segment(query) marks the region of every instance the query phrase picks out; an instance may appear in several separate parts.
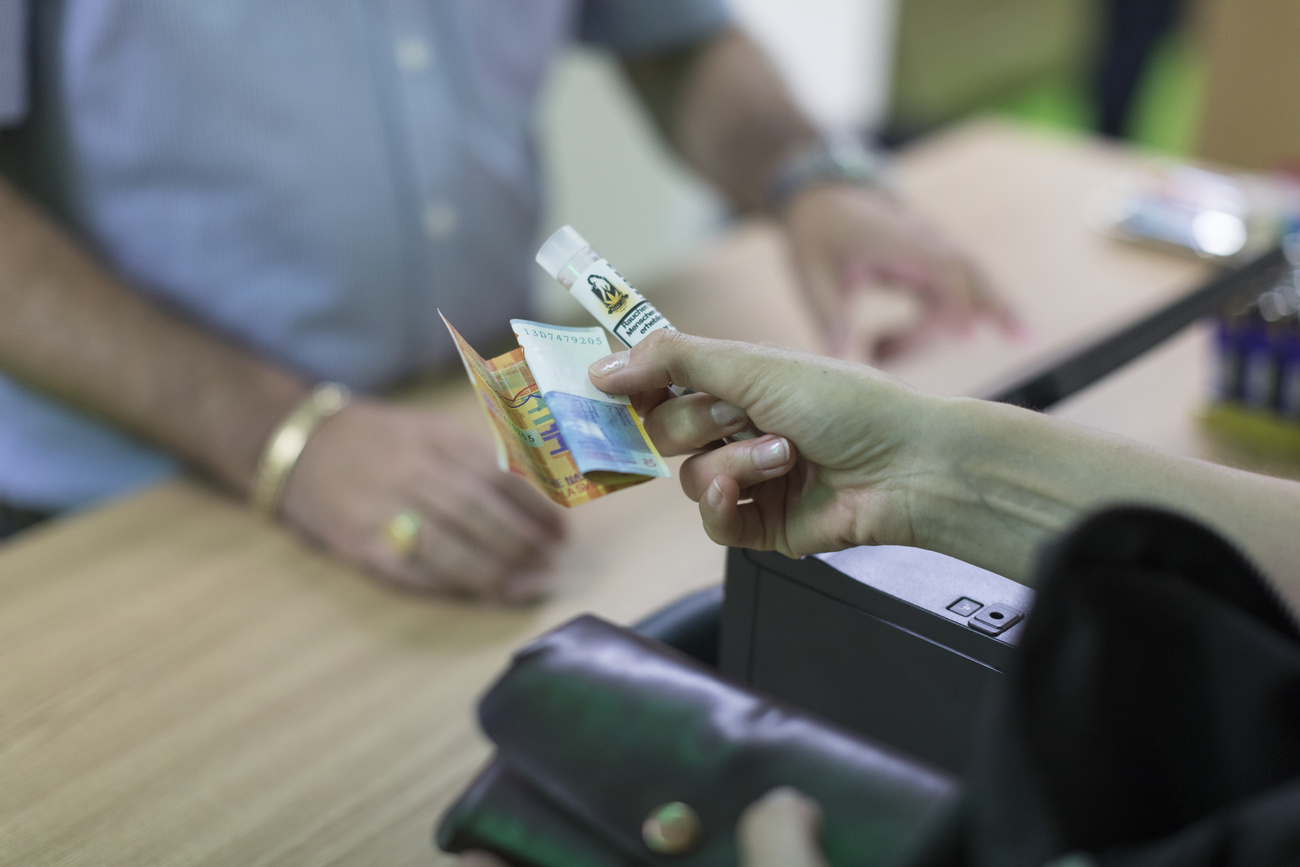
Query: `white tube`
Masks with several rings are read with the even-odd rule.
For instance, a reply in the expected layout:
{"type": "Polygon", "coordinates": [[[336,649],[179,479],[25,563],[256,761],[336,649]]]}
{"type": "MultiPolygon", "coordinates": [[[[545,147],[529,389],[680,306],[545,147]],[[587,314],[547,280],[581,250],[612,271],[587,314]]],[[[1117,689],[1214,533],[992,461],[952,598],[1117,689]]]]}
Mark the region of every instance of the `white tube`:
{"type": "Polygon", "coordinates": [[[602,325],[630,348],[654,330],[674,328],[666,318],[634,288],[605,260],[596,255],[591,246],[571,226],[564,226],[552,235],[537,253],[536,261],[555,279],[602,325]]]}

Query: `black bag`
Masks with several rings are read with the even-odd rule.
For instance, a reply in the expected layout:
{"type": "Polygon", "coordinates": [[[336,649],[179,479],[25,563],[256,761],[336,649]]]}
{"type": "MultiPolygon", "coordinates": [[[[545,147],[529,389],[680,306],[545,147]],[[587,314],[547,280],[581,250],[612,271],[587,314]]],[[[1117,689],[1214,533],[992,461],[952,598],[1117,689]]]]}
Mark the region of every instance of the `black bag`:
{"type": "Polygon", "coordinates": [[[680,800],[697,807],[704,828],[697,848],[670,860],[686,865],[735,864],[734,825],[741,808],[777,784],[791,784],[818,799],[828,816],[822,842],[831,864],[909,864],[915,867],[1035,867],[1080,851],[1107,867],[1300,866],[1300,632],[1266,583],[1228,543],[1190,521],[1155,510],[1115,509],[1091,518],[1043,553],[1038,596],[1004,689],[984,723],[977,757],[954,804],[952,781],[914,761],[738,687],[666,648],[591,618],[581,618],[527,647],[479,708],[484,729],[498,746],[498,757],[443,818],[437,840],[447,851],[487,848],[522,866],[668,864],[641,840],[641,822],[662,802],[680,800]]]}
{"type": "Polygon", "coordinates": [[[489,849],[514,863],[550,867],[677,864],[693,867],[736,864],[735,823],[744,807],[778,785],[791,785],[818,799],[824,811],[823,843],[832,864],[892,865],[918,846],[954,795],[954,780],[944,774],[720,678],[717,673],[669,647],[590,616],[582,616],[545,635],[519,652],[505,676],[489,691],[478,709],[483,729],[499,748],[495,760],[443,818],[436,842],[445,850],[489,849]],[[685,804],[698,818],[698,826],[677,852],[651,849],[642,825],[666,804],[685,804]]]}
{"type": "Polygon", "coordinates": [[[980,867],[1037,867],[1071,852],[1085,852],[1107,867],[1198,867],[1203,864],[1266,867],[1300,864],[1300,635],[1291,616],[1253,566],[1222,538],[1190,520],[1148,508],[1120,508],[1097,514],[1043,552],[1039,565],[1038,597],[1001,697],[981,734],[981,746],[964,782],[965,798],[923,864],[980,867]]]}

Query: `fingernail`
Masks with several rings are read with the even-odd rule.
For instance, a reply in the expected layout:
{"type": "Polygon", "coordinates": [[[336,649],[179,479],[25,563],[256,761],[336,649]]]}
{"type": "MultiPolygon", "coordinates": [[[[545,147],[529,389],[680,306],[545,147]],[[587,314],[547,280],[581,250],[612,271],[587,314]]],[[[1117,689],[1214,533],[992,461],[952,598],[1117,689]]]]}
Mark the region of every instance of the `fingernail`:
{"type": "Polygon", "coordinates": [[[729,427],[743,420],[746,416],[745,411],[738,407],[724,401],[717,401],[710,409],[711,416],[715,423],[722,427],[729,427]]]}
{"type": "Polygon", "coordinates": [[[782,466],[787,462],[789,455],[789,449],[787,441],[782,438],[776,438],[754,450],[754,460],[758,468],[763,470],[774,469],[782,466]]]}
{"type": "Polygon", "coordinates": [[[719,508],[723,505],[724,495],[719,481],[716,477],[711,483],[706,494],[707,501],[710,507],[715,509],[719,508]]]}
{"type": "Polygon", "coordinates": [[[589,374],[596,376],[603,376],[626,366],[628,362],[628,351],[622,351],[611,355],[597,361],[589,366],[589,374]]]}

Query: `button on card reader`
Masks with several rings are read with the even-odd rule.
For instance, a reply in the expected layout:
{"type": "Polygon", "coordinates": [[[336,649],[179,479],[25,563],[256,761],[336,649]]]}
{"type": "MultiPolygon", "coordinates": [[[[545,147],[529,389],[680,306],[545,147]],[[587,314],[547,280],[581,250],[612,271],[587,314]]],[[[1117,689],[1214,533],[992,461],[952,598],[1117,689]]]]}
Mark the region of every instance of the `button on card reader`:
{"type": "Polygon", "coordinates": [[[970,616],[983,607],[983,603],[977,601],[968,597],[963,596],[947,606],[948,610],[959,616],[966,617],[970,616]]]}
{"type": "Polygon", "coordinates": [[[967,622],[972,628],[989,635],[995,636],[1000,634],[1023,619],[1023,614],[1020,610],[1004,604],[991,604],[976,614],[967,622]]]}

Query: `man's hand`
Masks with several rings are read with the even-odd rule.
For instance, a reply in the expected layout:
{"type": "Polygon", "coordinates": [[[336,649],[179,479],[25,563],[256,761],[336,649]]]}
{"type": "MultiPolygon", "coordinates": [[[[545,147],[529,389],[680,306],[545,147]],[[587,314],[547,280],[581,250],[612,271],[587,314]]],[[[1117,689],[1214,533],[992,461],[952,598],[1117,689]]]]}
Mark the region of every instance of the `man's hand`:
{"type": "Polygon", "coordinates": [[[321,424],[312,436],[290,476],[282,508],[285,519],[328,548],[374,573],[411,588],[464,594],[500,602],[527,602],[545,593],[549,585],[547,567],[564,534],[563,511],[522,478],[498,471],[492,450],[478,437],[432,411],[387,405],[373,400],[356,399],[342,412],[321,424]],[[387,539],[386,526],[395,516],[411,508],[424,517],[412,555],[404,558],[387,539]]]}
{"type": "MultiPolygon", "coordinates": [[[[1016,320],[971,262],[921,220],[883,196],[857,186],[824,184],[802,189],[782,206],[782,218],[807,295],[837,357],[862,361],[897,353],[943,331],[963,332],[983,318],[1010,332],[1017,328],[1016,320]],[[855,328],[851,312],[860,293],[883,283],[909,290],[920,302],[921,314],[914,323],[892,332],[873,322],[855,328]]],[[[624,61],[627,74],[665,135],[692,166],[713,182],[739,211],[762,212],[769,210],[772,178],[791,157],[819,142],[818,130],[793,99],[770,60],[752,39],[737,30],[726,30],[688,48],[624,61]]]]}
{"type": "MultiPolygon", "coordinates": [[[[7,373],[183,459],[242,496],[250,489],[266,438],[311,388],[302,378],[177,316],[127,285],[91,258],[58,226],[0,180],[0,365],[7,373]]],[[[286,520],[325,546],[375,573],[412,587],[465,593],[506,601],[522,601],[546,591],[544,569],[564,531],[560,509],[520,478],[500,473],[484,441],[434,413],[359,399],[317,427],[290,475],[281,509],[286,520]],[[387,541],[385,529],[394,516],[412,508],[425,517],[413,556],[404,558],[387,541]]]]}
{"type": "Polygon", "coordinates": [[[852,361],[882,360],[940,335],[967,333],[979,320],[990,322],[1011,336],[1021,327],[1011,310],[997,295],[976,266],[924,221],[882,194],[848,184],[815,185],[798,193],[784,208],[782,216],[791,252],[809,301],[826,336],[829,354],[852,361]],[[920,303],[921,315],[895,332],[884,332],[856,321],[852,311],[858,296],[884,285],[909,290],[920,303]]]}

